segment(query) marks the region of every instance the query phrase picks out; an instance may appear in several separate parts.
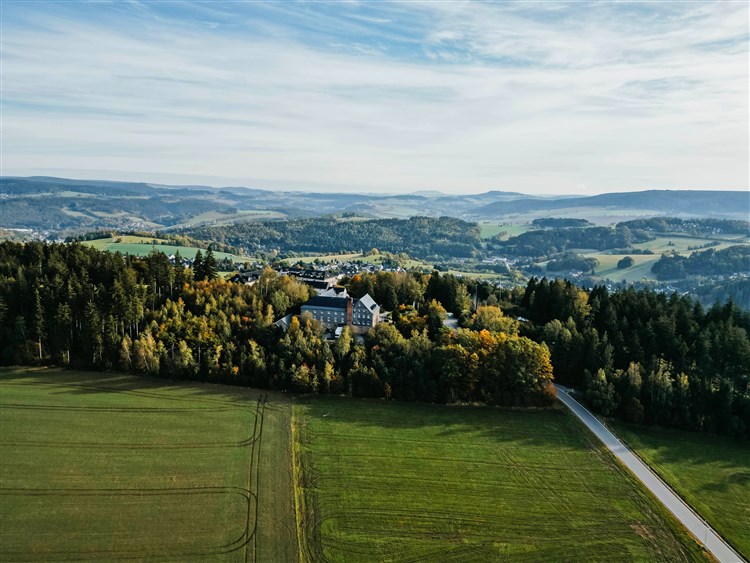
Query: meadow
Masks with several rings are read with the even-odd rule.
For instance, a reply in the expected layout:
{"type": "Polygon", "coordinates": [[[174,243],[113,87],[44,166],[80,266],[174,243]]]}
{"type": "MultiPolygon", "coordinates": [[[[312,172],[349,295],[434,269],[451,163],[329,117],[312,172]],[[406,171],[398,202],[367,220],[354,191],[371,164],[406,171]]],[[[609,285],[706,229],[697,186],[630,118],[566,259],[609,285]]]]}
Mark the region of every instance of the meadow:
{"type": "Polygon", "coordinates": [[[505,233],[500,239],[505,240],[512,236],[517,236],[531,229],[532,228],[531,224],[512,224],[489,222],[479,222],[480,232],[480,237],[483,239],[488,239],[496,236],[501,233],[505,233]]]}
{"type": "Polygon", "coordinates": [[[736,441],[726,437],[675,430],[613,423],[614,429],[664,480],[746,558],[750,558],[750,444],[736,441]]]}
{"type": "Polygon", "coordinates": [[[295,452],[299,467],[297,496],[305,509],[299,511],[302,553],[309,561],[484,561],[505,559],[515,561],[643,560],[679,561],[705,560],[705,554],[694,541],[570,415],[561,410],[504,410],[317,398],[294,407],[295,452]]]}
{"type": "Polygon", "coordinates": [[[0,560],[112,560],[116,559],[254,561],[292,561],[297,559],[290,444],[290,405],[283,396],[240,388],[57,369],[15,368],[0,371],[0,560]]]}
{"type": "MultiPolygon", "coordinates": [[[[167,240],[154,237],[144,237],[132,235],[122,235],[115,237],[97,239],[83,242],[82,243],[102,251],[119,252],[123,254],[130,254],[136,256],[147,256],[154,248],[168,255],[175,254],[178,250],[183,258],[193,259],[199,249],[205,256],[206,250],[195,247],[189,247],[166,244],[167,240]]],[[[222,260],[227,257],[234,261],[242,261],[242,258],[231,254],[215,251],[214,255],[217,261],[222,260]]]]}

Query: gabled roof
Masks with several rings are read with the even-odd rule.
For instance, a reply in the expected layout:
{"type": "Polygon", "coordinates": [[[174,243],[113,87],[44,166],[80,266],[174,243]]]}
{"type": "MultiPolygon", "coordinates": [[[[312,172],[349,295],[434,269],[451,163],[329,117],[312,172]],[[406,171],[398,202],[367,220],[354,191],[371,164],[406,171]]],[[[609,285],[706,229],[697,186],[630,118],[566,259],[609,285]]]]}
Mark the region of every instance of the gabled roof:
{"type": "Polygon", "coordinates": [[[334,286],[319,294],[320,296],[329,297],[349,297],[347,292],[346,287],[334,286]]]}
{"type": "Polygon", "coordinates": [[[339,297],[320,296],[320,295],[312,298],[302,305],[302,308],[309,307],[320,307],[335,308],[346,309],[348,300],[347,298],[339,297]]]}
{"type": "Polygon", "coordinates": [[[378,306],[378,305],[369,294],[365,294],[362,298],[359,299],[359,302],[365,306],[369,311],[374,311],[378,306]]]}
{"type": "Polygon", "coordinates": [[[326,290],[331,286],[330,282],[323,280],[314,280],[308,279],[298,278],[298,281],[318,290],[326,290]]]}

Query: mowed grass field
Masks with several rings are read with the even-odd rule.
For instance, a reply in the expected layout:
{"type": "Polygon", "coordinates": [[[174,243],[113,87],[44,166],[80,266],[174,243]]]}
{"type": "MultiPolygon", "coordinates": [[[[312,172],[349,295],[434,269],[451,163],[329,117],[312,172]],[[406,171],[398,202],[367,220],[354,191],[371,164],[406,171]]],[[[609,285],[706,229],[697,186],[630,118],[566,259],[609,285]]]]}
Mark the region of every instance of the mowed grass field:
{"type": "Polygon", "coordinates": [[[750,559],[750,444],[720,436],[618,423],[613,425],[618,434],[676,491],[747,559],[750,559]]]}
{"type": "Polygon", "coordinates": [[[146,560],[293,561],[297,559],[290,439],[290,405],[283,396],[230,387],[66,370],[18,368],[0,371],[0,561],[49,560],[146,560]]]}
{"type": "Polygon", "coordinates": [[[374,401],[318,398],[294,407],[295,445],[301,472],[299,499],[304,500],[305,510],[300,511],[302,552],[309,561],[630,561],[686,561],[707,559],[697,544],[571,416],[562,410],[503,410],[483,408],[457,408],[374,401]]]}

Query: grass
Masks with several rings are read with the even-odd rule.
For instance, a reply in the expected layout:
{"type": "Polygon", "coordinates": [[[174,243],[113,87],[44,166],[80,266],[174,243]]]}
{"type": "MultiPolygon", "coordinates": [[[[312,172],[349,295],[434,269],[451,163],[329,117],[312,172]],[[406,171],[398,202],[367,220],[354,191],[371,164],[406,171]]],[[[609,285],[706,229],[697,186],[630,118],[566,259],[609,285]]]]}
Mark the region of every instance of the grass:
{"type": "Polygon", "coordinates": [[[306,511],[300,516],[305,558],[314,561],[484,561],[505,559],[513,561],[644,560],[705,560],[704,552],[673,519],[570,415],[560,409],[535,411],[466,408],[318,398],[293,408],[299,462],[302,468],[301,485],[306,511]]]}
{"type": "Polygon", "coordinates": [[[512,224],[502,223],[482,222],[479,223],[480,231],[480,237],[483,239],[491,238],[503,232],[502,240],[506,240],[510,237],[519,235],[531,229],[532,228],[530,224],[512,224]]]}
{"type": "Polygon", "coordinates": [[[612,255],[600,253],[590,253],[585,256],[596,258],[599,262],[595,272],[596,275],[603,279],[608,279],[617,282],[623,281],[632,282],[640,281],[642,279],[655,279],[655,275],[651,272],[651,268],[654,263],[659,260],[660,255],[634,255],[628,254],[612,255]],[[630,256],[634,260],[634,265],[628,268],[622,269],[617,268],[617,262],[626,256],[630,256]]]}
{"type": "Polygon", "coordinates": [[[675,251],[684,255],[688,255],[695,251],[705,251],[706,249],[689,250],[689,247],[698,247],[708,242],[719,241],[719,245],[712,247],[715,250],[720,250],[733,245],[742,244],[747,244],[748,240],[741,237],[734,237],[732,238],[707,236],[703,237],[691,237],[679,234],[663,235],[656,236],[653,240],[642,243],[634,244],[634,248],[650,249],[659,257],[662,253],[675,251]]]}
{"type": "Polygon", "coordinates": [[[653,469],[746,558],[750,558],[750,446],[747,442],[741,443],[725,437],[676,430],[621,424],[612,424],[620,436],[624,438],[653,469]]]}
{"type": "MultiPolygon", "coordinates": [[[[206,250],[195,247],[189,247],[166,244],[162,244],[167,240],[154,237],[144,237],[129,235],[116,236],[118,237],[97,239],[88,241],[82,243],[103,251],[118,252],[125,254],[129,254],[137,256],[147,256],[154,248],[168,255],[173,254],[179,251],[183,258],[193,259],[199,250],[205,255],[206,250]],[[155,240],[157,244],[153,244],[155,240]]],[[[214,251],[214,255],[217,260],[221,260],[228,256],[231,260],[239,261],[243,258],[227,253],[214,251]]]]}
{"type": "Polygon", "coordinates": [[[271,394],[267,404],[253,390],[98,373],[43,369],[0,370],[0,560],[107,560],[125,558],[145,559],[246,561],[253,560],[292,560],[296,558],[290,443],[290,405],[283,397],[271,394]]]}
{"type": "Polygon", "coordinates": [[[184,222],[184,226],[190,226],[205,223],[211,223],[219,225],[242,221],[248,219],[259,220],[280,219],[286,217],[283,213],[266,210],[238,210],[238,212],[226,213],[219,211],[209,211],[192,217],[188,220],[184,222]]]}

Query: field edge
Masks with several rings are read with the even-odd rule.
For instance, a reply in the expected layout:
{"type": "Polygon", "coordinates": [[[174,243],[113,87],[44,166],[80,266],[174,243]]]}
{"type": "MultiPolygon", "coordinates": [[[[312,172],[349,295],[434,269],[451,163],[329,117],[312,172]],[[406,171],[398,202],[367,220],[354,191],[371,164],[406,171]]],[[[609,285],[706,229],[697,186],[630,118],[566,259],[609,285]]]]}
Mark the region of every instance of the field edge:
{"type": "MultiPolygon", "coordinates": [[[[673,486],[668,476],[658,467],[650,462],[643,456],[639,452],[637,448],[633,446],[632,442],[623,437],[616,427],[609,424],[604,425],[643,463],[657,476],[668,489],[688,506],[690,510],[702,520],[710,525],[714,532],[733,549],[746,561],[750,561],[748,558],[749,554],[744,552],[731,538],[727,537],[720,522],[717,528],[717,520],[714,518],[709,519],[684,495],[673,486]]],[[[710,555],[703,545],[699,538],[696,537],[677,521],[698,544],[705,553],[710,557],[710,555]]],[[[673,515],[670,512],[669,515],[675,519],[673,515]]]]}
{"type": "Polygon", "coordinates": [[[300,459],[301,451],[301,447],[299,433],[297,426],[296,405],[291,408],[291,446],[293,478],[293,493],[295,505],[295,516],[297,543],[298,563],[307,563],[309,560],[307,556],[307,535],[305,531],[306,526],[304,525],[306,509],[305,497],[303,479],[303,472],[300,459]]]}

